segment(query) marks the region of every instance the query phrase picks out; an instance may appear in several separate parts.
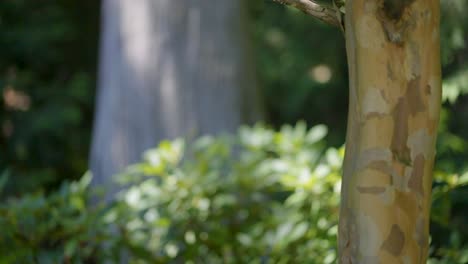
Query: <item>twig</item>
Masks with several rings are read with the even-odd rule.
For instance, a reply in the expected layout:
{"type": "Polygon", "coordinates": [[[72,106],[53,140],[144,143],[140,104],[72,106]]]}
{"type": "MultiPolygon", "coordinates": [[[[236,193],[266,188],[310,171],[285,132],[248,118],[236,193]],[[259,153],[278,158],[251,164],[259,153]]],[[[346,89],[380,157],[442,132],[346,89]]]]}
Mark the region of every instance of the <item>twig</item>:
{"type": "Polygon", "coordinates": [[[323,6],[313,1],[309,0],[272,0],[289,6],[292,6],[302,11],[307,14],[312,16],[328,24],[342,28],[340,21],[337,15],[337,11],[333,8],[323,6]]]}

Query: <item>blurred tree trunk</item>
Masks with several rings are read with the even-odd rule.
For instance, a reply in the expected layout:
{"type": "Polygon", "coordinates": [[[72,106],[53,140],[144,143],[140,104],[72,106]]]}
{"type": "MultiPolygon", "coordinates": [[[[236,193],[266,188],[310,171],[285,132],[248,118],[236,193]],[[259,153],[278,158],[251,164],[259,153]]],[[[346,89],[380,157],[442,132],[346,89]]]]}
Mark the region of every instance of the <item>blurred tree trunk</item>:
{"type": "Polygon", "coordinates": [[[346,16],[345,23],[350,81],[350,99],[339,230],[340,263],[426,263],[428,252],[429,224],[433,165],[441,99],[441,77],[439,47],[439,0],[346,0],[346,16]]]}
{"type": "Polygon", "coordinates": [[[251,63],[247,59],[248,54],[244,12],[242,1],[222,0],[203,0],[185,1],[163,0],[104,0],[102,8],[102,34],[98,91],[90,164],[95,184],[112,185],[112,175],[131,163],[138,161],[143,150],[156,146],[160,140],[183,136],[191,138],[204,133],[234,132],[240,124],[260,119],[258,100],[251,63]]]}

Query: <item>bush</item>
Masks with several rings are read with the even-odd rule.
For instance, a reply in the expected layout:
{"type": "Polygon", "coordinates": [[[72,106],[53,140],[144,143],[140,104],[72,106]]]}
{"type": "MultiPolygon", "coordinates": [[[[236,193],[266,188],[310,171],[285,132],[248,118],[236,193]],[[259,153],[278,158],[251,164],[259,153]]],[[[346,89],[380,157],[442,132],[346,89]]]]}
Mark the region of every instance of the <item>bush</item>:
{"type": "Polygon", "coordinates": [[[7,203],[0,205],[0,259],[0,263],[79,263],[90,259],[95,255],[100,244],[106,237],[101,228],[99,216],[95,211],[87,206],[88,188],[90,180],[90,175],[86,175],[78,182],[64,185],[56,192],[46,197],[43,193],[29,194],[19,198],[10,198],[7,203]]]}
{"type": "MultiPolygon", "coordinates": [[[[144,249],[148,257],[166,263],[179,263],[183,260],[193,263],[306,263],[313,259],[315,263],[334,263],[336,259],[335,251],[337,227],[339,176],[338,171],[341,161],[341,152],[332,148],[326,152],[320,140],[326,135],[326,128],[319,125],[307,132],[305,124],[300,124],[294,128],[286,126],[279,132],[274,132],[259,126],[252,129],[244,127],[240,131],[238,139],[205,137],[194,143],[193,148],[185,151],[183,141],[163,142],[159,148],[145,153],[145,162],[131,167],[123,178],[133,182],[143,175],[141,183],[132,187],[120,195],[120,202],[115,211],[110,212],[109,222],[119,221],[120,230],[129,235],[128,241],[132,243],[132,248],[144,249]]],[[[132,257],[146,259],[140,252],[132,251],[132,257]]]]}
{"type": "MultiPolygon", "coordinates": [[[[260,125],[241,128],[237,136],[204,137],[187,144],[180,140],[162,142],[158,148],[146,152],[142,163],[131,166],[117,178],[129,187],[118,194],[114,202],[106,207],[87,207],[90,190],[86,187],[90,179],[88,175],[79,182],[64,185],[59,191],[47,197],[41,194],[28,195],[19,199],[11,199],[0,210],[0,241],[1,263],[104,263],[120,263],[124,260],[134,263],[336,263],[336,241],[340,182],[339,169],[342,163],[343,149],[327,149],[321,139],[327,134],[325,126],[317,126],[307,131],[305,124],[300,123],[294,127],[285,126],[277,133],[260,125]]],[[[468,252],[462,248],[465,243],[456,232],[448,243],[436,241],[432,250],[434,257],[432,264],[465,263],[468,252]]],[[[436,224],[446,218],[447,211],[439,200],[465,181],[445,174],[435,188],[436,204],[433,217],[436,224]]]]}

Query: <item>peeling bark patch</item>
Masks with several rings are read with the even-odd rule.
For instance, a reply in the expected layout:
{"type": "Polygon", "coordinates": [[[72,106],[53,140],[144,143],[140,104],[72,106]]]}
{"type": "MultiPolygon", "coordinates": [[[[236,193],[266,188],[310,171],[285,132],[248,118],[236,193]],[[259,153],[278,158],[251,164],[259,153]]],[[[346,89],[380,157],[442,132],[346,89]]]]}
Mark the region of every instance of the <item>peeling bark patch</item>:
{"type": "Polygon", "coordinates": [[[376,264],[380,263],[379,258],[375,256],[365,256],[361,258],[359,263],[362,264],[376,264]]]}
{"type": "Polygon", "coordinates": [[[399,124],[398,126],[394,125],[393,135],[391,144],[391,148],[395,159],[404,164],[407,165],[411,164],[410,150],[406,144],[408,137],[408,125],[409,109],[407,100],[403,98],[400,98],[397,103],[393,112],[393,117],[395,124],[399,124]]]}
{"type": "Polygon", "coordinates": [[[372,112],[368,113],[365,117],[366,119],[377,118],[379,119],[384,117],[388,114],[386,114],[375,112],[372,112]]]}
{"type": "Polygon", "coordinates": [[[423,155],[425,159],[429,159],[433,158],[433,150],[432,148],[434,140],[434,136],[431,136],[426,129],[423,128],[415,132],[414,132],[410,135],[409,136],[407,144],[411,150],[411,157],[414,161],[417,155],[421,154],[423,155]]]}
{"type": "Polygon", "coordinates": [[[384,160],[374,160],[367,164],[365,168],[368,169],[372,169],[382,173],[386,175],[388,175],[388,180],[390,185],[392,185],[394,184],[393,177],[394,172],[393,169],[388,161],[384,160]]]}
{"type": "Polygon", "coordinates": [[[406,191],[402,191],[396,190],[395,193],[395,199],[394,204],[399,206],[398,207],[410,218],[415,217],[415,214],[419,211],[417,203],[418,203],[418,200],[415,195],[410,192],[406,191]]]}
{"type": "Polygon", "coordinates": [[[356,39],[359,45],[365,48],[368,48],[374,50],[380,50],[381,46],[385,43],[385,38],[384,33],[381,28],[376,17],[372,15],[364,15],[358,19],[356,27],[356,39]]]}
{"type": "Polygon", "coordinates": [[[411,177],[408,183],[408,187],[413,191],[416,192],[421,195],[424,195],[423,185],[424,167],[425,163],[425,159],[423,155],[419,154],[415,158],[412,172],[411,177]]]}
{"type": "Polygon", "coordinates": [[[431,97],[427,98],[428,103],[429,115],[431,119],[438,119],[439,117],[440,105],[440,100],[441,92],[442,92],[440,79],[439,79],[435,76],[431,76],[427,84],[428,88],[430,88],[430,96],[431,97]]]}
{"type": "Polygon", "coordinates": [[[393,111],[393,117],[395,124],[399,124],[398,126],[394,126],[391,148],[395,158],[400,162],[406,165],[411,165],[411,154],[407,145],[408,133],[408,124],[409,116],[425,110],[425,106],[420,93],[420,76],[417,77],[408,82],[405,96],[401,97],[398,101],[393,111]]]}
{"type": "MultiPolygon", "coordinates": [[[[359,237],[358,244],[359,242],[358,249],[359,256],[375,256],[375,254],[379,249],[379,244],[382,239],[382,235],[374,219],[370,216],[364,213],[360,212],[357,217],[358,229],[358,233],[363,235],[359,237]]],[[[352,243],[356,243],[356,241],[352,241],[352,243]]],[[[360,261],[355,263],[361,263],[360,261]]]]}
{"type": "Polygon", "coordinates": [[[425,91],[427,95],[430,95],[431,93],[431,89],[432,89],[430,85],[426,85],[425,89],[426,87],[425,91]]]}
{"type": "Polygon", "coordinates": [[[395,199],[395,188],[393,186],[389,186],[384,193],[381,194],[380,197],[383,201],[385,205],[390,205],[394,203],[395,199]]]}
{"type": "Polygon", "coordinates": [[[409,41],[409,46],[406,51],[410,53],[406,56],[408,57],[411,63],[411,67],[410,72],[411,70],[411,75],[418,78],[418,85],[419,83],[419,77],[421,73],[421,62],[420,53],[419,55],[420,50],[417,43],[413,41],[409,41]]]}
{"type": "Polygon", "coordinates": [[[414,115],[419,112],[420,112],[424,111],[425,107],[419,91],[420,81],[420,76],[417,76],[417,77],[409,81],[408,84],[406,94],[406,100],[408,100],[408,102],[411,114],[414,115]]]}
{"type": "Polygon", "coordinates": [[[357,188],[360,193],[365,194],[376,194],[374,195],[380,194],[384,192],[385,192],[385,187],[379,187],[375,186],[371,187],[366,187],[358,186],[357,188]]]}
{"type": "Polygon", "coordinates": [[[419,246],[422,247],[426,247],[428,244],[428,235],[426,234],[425,225],[425,219],[421,217],[420,217],[417,222],[416,224],[415,231],[415,239],[419,246]]]}
{"type": "Polygon", "coordinates": [[[342,208],[341,213],[340,212],[341,218],[339,224],[339,232],[338,236],[340,237],[339,242],[338,240],[341,257],[342,264],[347,263],[351,264],[354,263],[358,263],[356,259],[358,247],[358,243],[354,242],[359,240],[359,234],[357,231],[356,221],[355,216],[351,210],[351,209],[347,208],[342,208]]]}
{"type": "Polygon", "coordinates": [[[390,63],[391,62],[387,62],[387,75],[388,79],[393,80],[391,81],[395,80],[395,74],[390,63]]]}
{"type": "Polygon", "coordinates": [[[398,225],[394,224],[391,229],[390,233],[387,238],[383,243],[381,248],[386,251],[395,256],[399,256],[404,248],[405,240],[404,234],[398,225]]]}
{"type": "Polygon", "coordinates": [[[377,161],[373,161],[367,165],[367,168],[373,169],[381,172],[385,174],[391,175],[393,170],[392,169],[388,162],[383,160],[375,160],[377,161]]]}
{"type": "Polygon", "coordinates": [[[357,169],[359,170],[367,168],[369,165],[373,163],[378,161],[387,162],[391,162],[391,157],[392,155],[390,151],[386,148],[370,148],[372,149],[367,149],[361,152],[357,163],[357,169]]]}
{"type": "Polygon", "coordinates": [[[364,96],[362,106],[362,112],[364,117],[368,118],[368,115],[376,115],[378,116],[383,114],[387,114],[390,112],[390,108],[387,102],[383,97],[382,91],[379,89],[373,87],[367,91],[364,96]]]}

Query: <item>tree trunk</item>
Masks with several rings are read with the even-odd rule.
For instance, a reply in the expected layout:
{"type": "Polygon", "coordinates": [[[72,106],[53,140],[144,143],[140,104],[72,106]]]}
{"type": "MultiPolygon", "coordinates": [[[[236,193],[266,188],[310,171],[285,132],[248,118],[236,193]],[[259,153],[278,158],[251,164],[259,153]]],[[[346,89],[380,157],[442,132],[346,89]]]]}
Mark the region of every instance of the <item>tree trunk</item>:
{"type": "Polygon", "coordinates": [[[350,103],[342,192],[339,232],[339,243],[340,263],[405,263],[427,263],[432,176],[435,146],[441,100],[441,74],[439,52],[439,0],[347,0],[345,25],[350,81],[350,103]]]}
{"type": "Polygon", "coordinates": [[[192,138],[200,134],[226,132],[233,132],[241,123],[258,119],[260,115],[252,68],[247,59],[247,48],[242,1],[222,0],[211,1],[207,0],[184,1],[164,0],[103,0],[103,8],[99,90],[96,105],[96,113],[90,162],[95,184],[111,185],[113,174],[119,171],[127,165],[140,159],[141,152],[156,145],[162,139],[178,137],[187,137],[192,138]]]}

